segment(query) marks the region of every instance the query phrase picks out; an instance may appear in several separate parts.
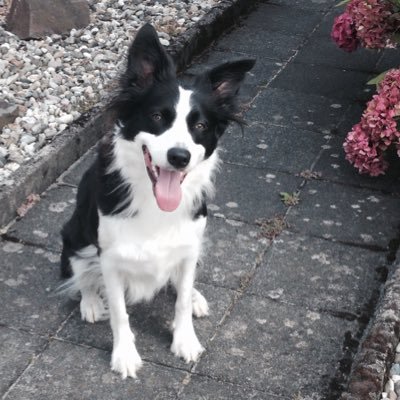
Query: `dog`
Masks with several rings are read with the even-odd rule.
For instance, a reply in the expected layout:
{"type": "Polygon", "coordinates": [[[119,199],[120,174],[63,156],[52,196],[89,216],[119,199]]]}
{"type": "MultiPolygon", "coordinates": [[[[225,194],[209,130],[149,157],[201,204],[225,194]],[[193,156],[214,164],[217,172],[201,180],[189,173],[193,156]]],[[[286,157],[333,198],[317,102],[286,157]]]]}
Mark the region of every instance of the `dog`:
{"type": "Polygon", "coordinates": [[[76,207],[72,216],[62,229],[61,276],[68,279],[63,288],[81,295],[80,310],[82,319],[92,323],[109,318],[113,336],[111,368],[123,377],[135,377],[142,362],[135,345],[135,340],[125,306],[150,299],[169,282],[176,290],[175,314],[172,325],[173,339],[170,351],[188,363],[197,361],[204,349],[197,338],[191,316],[200,317],[208,315],[208,304],[202,294],[194,288],[195,270],[200,255],[207,214],[206,199],[213,191],[213,176],[218,164],[217,144],[219,139],[231,121],[240,122],[236,114],[236,95],[246,74],[256,61],[248,59],[225,63],[195,77],[190,87],[183,87],[178,82],[174,65],[158,39],[157,31],[148,23],[139,30],[128,51],[126,71],[121,75],[119,91],[110,105],[116,116],[114,126],[100,142],[96,161],[84,174],[78,188],[76,207]]]}

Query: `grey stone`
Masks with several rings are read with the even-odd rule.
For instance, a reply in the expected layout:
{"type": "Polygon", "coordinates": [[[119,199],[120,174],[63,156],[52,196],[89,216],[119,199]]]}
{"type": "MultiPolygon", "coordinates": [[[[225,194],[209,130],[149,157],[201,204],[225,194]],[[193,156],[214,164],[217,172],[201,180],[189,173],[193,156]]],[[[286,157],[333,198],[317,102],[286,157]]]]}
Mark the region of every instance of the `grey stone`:
{"type": "Polygon", "coordinates": [[[271,84],[271,87],[301,92],[309,94],[314,94],[321,95],[328,98],[335,99],[368,100],[374,93],[374,86],[364,86],[368,80],[372,78],[372,75],[362,72],[345,70],[322,65],[307,64],[292,62],[281,72],[271,84]]]}
{"type": "Polygon", "coordinates": [[[101,400],[134,398],[138,400],[146,400],[156,398],[162,400],[174,400],[186,373],[149,363],[145,363],[136,380],[129,378],[123,381],[120,376],[112,372],[109,365],[110,353],[101,350],[79,346],[55,340],[28,371],[26,371],[22,377],[6,397],[11,400],[54,399],[66,400],[75,399],[97,399],[101,400]]]}
{"type": "Polygon", "coordinates": [[[253,30],[246,26],[244,26],[232,32],[228,35],[221,38],[216,44],[216,50],[228,50],[263,59],[271,59],[284,61],[290,58],[300,46],[303,40],[302,36],[292,35],[288,35],[278,32],[268,32],[256,30],[253,30]]]}
{"type": "Polygon", "coordinates": [[[19,110],[17,105],[4,101],[0,100],[0,130],[6,125],[11,123],[17,118],[19,114],[19,110]]]}
{"type": "Polygon", "coordinates": [[[70,0],[66,1],[58,0],[13,0],[11,6],[6,22],[6,28],[23,39],[32,38],[39,38],[51,34],[59,34],[68,32],[73,28],[82,28],[90,23],[90,15],[88,3],[84,0],[70,0]]]}
{"type": "Polygon", "coordinates": [[[31,363],[33,357],[43,349],[46,343],[46,340],[40,337],[16,330],[8,328],[4,326],[0,326],[0,351],[1,355],[0,364],[0,395],[4,394],[6,391],[24,371],[27,366],[31,363]]]}
{"type": "Polygon", "coordinates": [[[197,278],[198,281],[229,288],[236,289],[251,276],[256,266],[259,259],[264,252],[268,250],[269,245],[262,240],[258,238],[258,228],[251,225],[243,224],[238,226],[229,221],[219,218],[209,218],[207,224],[206,238],[204,246],[204,250],[198,267],[197,278]]]}
{"type": "Polygon", "coordinates": [[[0,277],[0,302],[8,307],[2,307],[0,313],[0,324],[43,334],[54,334],[60,325],[72,311],[74,304],[65,301],[55,294],[56,289],[60,284],[59,275],[59,256],[47,250],[23,245],[19,243],[2,241],[0,245],[0,258],[1,262],[0,277]]]}
{"type": "Polygon", "coordinates": [[[225,163],[218,174],[216,181],[216,194],[215,198],[212,202],[220,208],[215,211],[211,210],[211,214],[231,220],[239,220],[245,222],[253,223],[260,218],[270,218],[284,214],[287,208],[280,200],[280,192],[295,192],[303,179],[286,174],[269,170],[239,166],[225,163]]]}
{"type": "Polygon", "coordinates": [[[55,186],[41,195],[41,200],[22,218],[12,225],[8,231],[8,235],[18,239],[23,242],[33,244],[44,247],[49,250],[59,253],[61,249],[61,237],[60,232],[63,226],[72,214],[75,206],[76,189],[68,186],[55,186]]]}
{"type": "MultiPolygon", "coordinates": [[[[139,353],[144,360],[150,361],[183,369],[190,369],[191,365],[177,358],[170,350],[172,339],[170,327],[174,314],[175,295],[171,287],[161,291],[150,303],[142,303],[129,307],[130,325],[136,337],[136,345],[139,353]]],[[[207,347],[209,338],[215,333],[216,328],[233,302],[233,291],[202,284],[194,284],[208,300],[211,315],[194,320],[194,326],[199,339],[203,346],[207,347]]],[[[65,325],[56,337],[79,344],[82,344],[111,351],[112,347],[112,336],[109,321],[104,321],[93,324],[81,321],[78,309],[74,315],[65,325]]]]}
{"type": "Polygon", "coordinates": [[[311,181],[303,188],[300,195],[300,203],[291,209],[287,219],[290,226],[295,230],[311,235],[343,241],[368,247],[378,246],[386,249],[391,239],[396,237],[398,232],[397,223],[400,217],[400,210],[398,206],[398,199],[372,190],[347,187],[344,191],[343,186],[329,182],[311,181]],[[387,218],[388,214],[392,217],[387,218]]]}
{"type": "Polygon", "coordinates": [[[355,247],[345,246],[337,243],[290,233],[285,233],[276,240],[268,256],[264,258],[253,279],[248,291],[263,297],[275,299],[298,306],[304,306],[319,311],[324,310],[335,315],[346,315],[351,319],[355,319],[364,313],[374,291],[378,291],[381,283],[380,271],[385,262],[385,258],[382,254],[355,247]]]}
{"type": "Polygon", "coordinates": [[[262,90],[256,102],[249,110],[246,115],[246,119],[250,121],[271,124],[275,124],[320,132],[329,133],[335,130],[342,118],[344,112],[348,107],[348,101],[340,101],[341,108],[336,107],[337,101],[321,96],[268,87],[262,90]]]}
{"type": "Polygon", "coordinates": [[[315,398],[325,398],[329,390],[330,377],[333,375],[339,361],[343,357],[342,346],[345,335],[354,335],[358,324],[329,316],[322,313],[307,311],[270,300],[246,295],[236,305],[226,322],[219,330],[209,350],[197,365],[196,372],[221,381],[225,381],[250,387],[275,395],[291,398],[293,394],[315,398]]]}
{"type": "Polygon", "coordinates": [[[249,387],[236,385],[228,382],[223,382],[205,377],[193,375],[188,384],[184,386],[181,396],[182,399],[199,400],[216,400],[214,399],[223,400],[247,400],[251,399],[256,400],[282,400],[282,396],[276,396],[270,393],[266,393],[255,390],[249,387]]]}
{"type": "Polygon", "coordinates": [[[222,147],[220,154],[223,160],[232,163],[260,168],[268,168],[273,170],[298,174],[305,170],[310,169],[320,153],[323,145],[327,144],[327,140],[319,133],[300,129],[296,129],[260,123],[255,123],[245,129],[243,133],[239,127],[233,127],[223,136],[222,147]]]}

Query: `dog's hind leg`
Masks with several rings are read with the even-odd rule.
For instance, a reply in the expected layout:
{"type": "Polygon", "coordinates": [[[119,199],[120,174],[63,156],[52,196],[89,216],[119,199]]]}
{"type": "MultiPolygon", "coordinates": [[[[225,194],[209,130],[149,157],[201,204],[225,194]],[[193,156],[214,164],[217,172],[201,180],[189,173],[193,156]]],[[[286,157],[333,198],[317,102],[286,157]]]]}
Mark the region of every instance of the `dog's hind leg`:
{"type": "Polygon", "coordinates": [[[70,257],[70,261],[73,273],[69,283],[74,290],[79,290],[81,294],[80,310],[82,319],[92,323],[101,320],[109,319],[109,315],[104,286],[104,281],[102,276],[97,248],[92,245],[90,245],[76,252],[74,256],[70,257]]]}
{"type": "Polygon", "coordinates": [[[203,295],[197,290],[193,287],[192,294],[192,311],[193,315],[197,318],[203,317],[209,315],[209,309],[207,301],[203,295]]]}

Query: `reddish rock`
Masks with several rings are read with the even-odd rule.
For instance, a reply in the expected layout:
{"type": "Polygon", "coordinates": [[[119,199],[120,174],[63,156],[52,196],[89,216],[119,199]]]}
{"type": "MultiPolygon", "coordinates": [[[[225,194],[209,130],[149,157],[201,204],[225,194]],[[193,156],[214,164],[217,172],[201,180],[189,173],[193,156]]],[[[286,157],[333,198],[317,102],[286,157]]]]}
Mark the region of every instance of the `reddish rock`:
{"type": "Polygon", "coordinates": [[[13,0],[6,21],[6,29],[12,32],[23,39],[34,38],[39,38],[51,34],[60,34],[68,32],[73,28],[79,29],[87,26],[90,22],[90,17],[89,6],[86,0],[13,0]]]}

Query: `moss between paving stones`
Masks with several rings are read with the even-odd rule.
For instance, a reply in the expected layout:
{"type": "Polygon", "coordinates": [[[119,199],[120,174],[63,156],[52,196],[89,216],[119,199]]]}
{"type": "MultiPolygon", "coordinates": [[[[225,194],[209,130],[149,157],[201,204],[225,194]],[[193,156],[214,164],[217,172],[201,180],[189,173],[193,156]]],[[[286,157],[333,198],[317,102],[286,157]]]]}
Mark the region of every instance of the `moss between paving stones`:
{"type": "MultiPolygon", "coordinates": [[[[111,123],[112,115],[104,115],[104,110],[95,107],[72,124],[50,144],[45,147],[31,160],[13,174],[13,178],[15,182],[13,186],[0,188],[0,227],[10,222],[16,215],[15,211],[24,201],[29,194],[43,192],[64,171],[102,137],[111,123]]],[[[239,17],[250,10],[258,0],[223,0],[200,20],[196,25],[177,38],[169,47],[168,51],[174,59],[179,71],[183,70],[190,62],[194,56],[200,53],[228,28],[238,21],[239,17]]]]}

